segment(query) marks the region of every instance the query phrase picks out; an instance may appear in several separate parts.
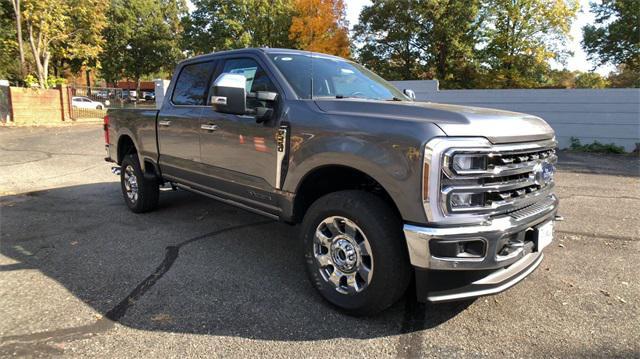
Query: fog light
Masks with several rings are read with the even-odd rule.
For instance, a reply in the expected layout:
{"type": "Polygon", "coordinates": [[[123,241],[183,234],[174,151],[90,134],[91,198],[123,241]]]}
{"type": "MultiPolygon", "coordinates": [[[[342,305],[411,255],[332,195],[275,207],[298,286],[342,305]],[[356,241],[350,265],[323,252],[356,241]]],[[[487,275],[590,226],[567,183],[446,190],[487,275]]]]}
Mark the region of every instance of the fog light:
{"type": "Polygon", "coordinates": [[[450,197],[451,208],[464,208],[482,206],[483,204],[483,194],[473,193],[452,193],[450,197]]]}
{"type": "Polygon", "coordinates": [[[453,166],[455,170],[467,171],[470,170],[482,170],[486,168],[486,157],[478,155],[470,155],[458,154],[453,157],[453,166]]]}

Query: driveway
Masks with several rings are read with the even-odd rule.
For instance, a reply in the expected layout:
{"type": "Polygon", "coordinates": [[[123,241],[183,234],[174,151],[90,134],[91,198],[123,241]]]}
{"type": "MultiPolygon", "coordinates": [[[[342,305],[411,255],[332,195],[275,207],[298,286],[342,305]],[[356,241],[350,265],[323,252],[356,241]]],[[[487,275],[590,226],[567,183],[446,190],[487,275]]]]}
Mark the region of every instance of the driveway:
{"type": "Polygon", "coordinates": [[[640,357],[640,170],[638,157],[583,155],[562,152],[556,187],[562,201],[560,213],[567,219],[557,225],[557,239],[548,249],[543,264],[529,278],[503,294],[460,303],[428,305],[419,304],[409,295],[378,317],[356,319],[339,313],[322,300],[307,281],[296,228],[184,191],[162,191],[159,210],[139,216],[128,211],[122,199],[117,179],[103,160],[103,140],[100,125],[45,128],[0,128],[0,352],[0,356],[140,357],[230,356],[311,357],[468,357],[588,357],[640,357]]]}

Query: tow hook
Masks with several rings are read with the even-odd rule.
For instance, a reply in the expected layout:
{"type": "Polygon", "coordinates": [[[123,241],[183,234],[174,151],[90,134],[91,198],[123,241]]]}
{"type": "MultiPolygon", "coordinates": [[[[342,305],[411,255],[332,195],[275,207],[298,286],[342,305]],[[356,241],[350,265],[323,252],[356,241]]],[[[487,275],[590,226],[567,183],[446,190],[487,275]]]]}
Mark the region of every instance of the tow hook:
{"type": "Polygon", "coordinates": [[[114,174],[119,176],[121,173],[121,167],[119,166],[112,166],[111,168],[111,172],[114,174]]]}
{"type": "Polygon", "coordinates": [[[556,215],[554,219],[554,220],[559,222],[564,221],[564,217],[560,215],[556,215]]]}

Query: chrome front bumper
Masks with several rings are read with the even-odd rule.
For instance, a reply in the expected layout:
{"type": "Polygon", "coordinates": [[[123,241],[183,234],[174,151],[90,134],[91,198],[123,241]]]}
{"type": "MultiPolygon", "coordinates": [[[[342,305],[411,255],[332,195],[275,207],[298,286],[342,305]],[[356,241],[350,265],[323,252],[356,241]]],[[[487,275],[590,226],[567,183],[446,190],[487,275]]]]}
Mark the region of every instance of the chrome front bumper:
{"type": "Polygon", "coordinates": [[[419,290],[419,299],[426,299],[433,302],[455,300],[497,293],[505,290],[523,279],[539,265],[543,257],[542,252],[538,250],[536,240],[524,241],[526,234],[530,231],[535,232],[537,227],[555,219],[558,206],[558,199],[553,195],[537,204],[478,225],[450,227],[430,227],[405,224],[404,229],[411,263],[416,270],[416,278],[418,287],[426,284],[419,281],[433,280],[433,274],[457,273],[458,276],[471,272],[482,273],[463,285],[454,288],[419,290]],[[440,256],[432,251],[436,243],[451,246],[462,246],[467,242],[483,243],[483,253],[479,255],[440,256]],[[505,253],[503,248],[514,245],[505,253]]]}

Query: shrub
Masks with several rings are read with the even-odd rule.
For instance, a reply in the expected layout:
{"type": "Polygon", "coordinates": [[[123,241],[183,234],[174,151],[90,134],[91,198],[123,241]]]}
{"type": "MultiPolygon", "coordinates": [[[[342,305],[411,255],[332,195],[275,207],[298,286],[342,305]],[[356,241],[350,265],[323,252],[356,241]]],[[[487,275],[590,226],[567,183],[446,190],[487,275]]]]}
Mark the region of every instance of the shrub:
{"type": "Polygon", "coordinates": [[[612,143],[608,144],[603,144],[595,140],[593,143],[583,145],[578,138],[572,136],[570,140],[571,142],[570,149],[574,151],[582,152],[599,153],[605,153],[624,154],[625,152],[624,147],[616,145],[612,143]]]}

